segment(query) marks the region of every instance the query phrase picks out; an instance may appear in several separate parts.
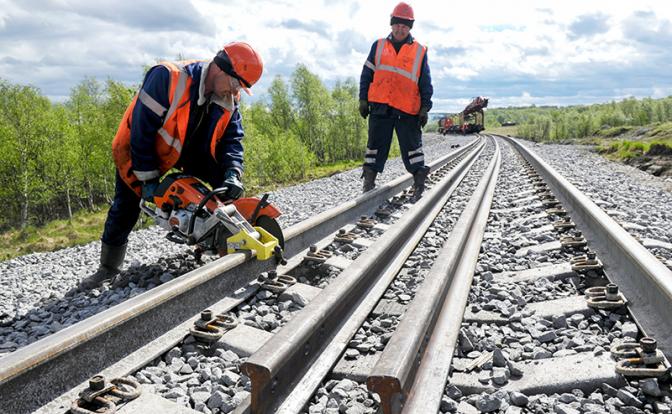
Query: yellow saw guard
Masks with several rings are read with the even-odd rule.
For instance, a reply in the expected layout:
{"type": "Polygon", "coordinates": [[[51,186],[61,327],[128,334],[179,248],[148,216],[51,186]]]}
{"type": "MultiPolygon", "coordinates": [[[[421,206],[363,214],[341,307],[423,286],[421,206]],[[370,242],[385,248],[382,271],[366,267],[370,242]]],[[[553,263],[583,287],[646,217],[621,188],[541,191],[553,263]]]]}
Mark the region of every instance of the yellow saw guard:
{"type": "Polygon", "coordinates": [[[259,260],[267,260],[273,257],[275,249],[279,244],[279,240],[261,227],[253,227],[255,231],[259,234],[259,239],[257,239],[245,229],[241,229],[238,233],[232,236],[227,239],[227,253],[230,254],[242,250],[254,250],[256,253],[256,258],[259,260]]]}

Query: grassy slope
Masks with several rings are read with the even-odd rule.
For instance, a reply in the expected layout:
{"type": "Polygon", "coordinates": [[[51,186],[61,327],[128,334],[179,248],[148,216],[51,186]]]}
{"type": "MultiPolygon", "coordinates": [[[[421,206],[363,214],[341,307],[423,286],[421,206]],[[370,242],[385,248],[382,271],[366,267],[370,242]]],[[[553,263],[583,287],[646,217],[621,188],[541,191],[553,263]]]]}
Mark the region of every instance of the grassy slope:
{"type": "Polygon", "coordinates": [[[669,122],[647,127],[622,127],[612,128],[600,131],[597,136],[591,139],[591,143],[598,145],[600,151],[606,154],[608,158],[618,160],[625,160],[649,154],[653,146],[654,152],[667,152],[669,157],[672,153],[672,122],[669,122]]]}
{"type": "MultiPolygon", "coordinates": [[[[589,144],[596,145],[601,153],[605,154],[609,159],[621,161],[645,155],[650,151],[652,145],[656,144],[659,145],[658,150],[661,150],[660,146],[665,147],[664,151],[672,156],[672,121],[660,124],[643,127],[638,127],[628,126],[611,128],[598,131],[596,135],[586,138],[573,140],[574,143],[581,144],[589,144]]],[[[494,134],[516,136],[517,130],[517,126],[489,128],[484,132],[494,134]]]]}
{"type": "Polygon", "coordinates": [[[490,133],[499,135],[503,135],[516,136],[517,132],[517,126],[502,126],[493,128],[488,128],[482,133],[490,133]]]}
{"type": "MultiPolygon", "coordinates": [[[[100,211],[94,212],[81,211],[75,214],[72,221],[64,220],[53,221],[42,227],[29,226],[23,231],[13,230],[0,234],[0,260],[5,260],[15,257],[35,252],[52,251],[76,245],[85,244],[100,238],[107,213],[107,206],[100,206],[100,211]]],[[[318,178],[330,176],[336,173],[354,168],[361,165],[361,161],[349,161],[326,166],[314,167],[302,182],[310,181],[318,178]]],[[[298,182],[283,183],[271,188],[248,188],[248,194],[259,194],[281,187],[298,184],[298,182]]],[[[144,219],[141,214],[141,221],[136,227],[140,228],[152,225],[151,220],[144,219]]]]}

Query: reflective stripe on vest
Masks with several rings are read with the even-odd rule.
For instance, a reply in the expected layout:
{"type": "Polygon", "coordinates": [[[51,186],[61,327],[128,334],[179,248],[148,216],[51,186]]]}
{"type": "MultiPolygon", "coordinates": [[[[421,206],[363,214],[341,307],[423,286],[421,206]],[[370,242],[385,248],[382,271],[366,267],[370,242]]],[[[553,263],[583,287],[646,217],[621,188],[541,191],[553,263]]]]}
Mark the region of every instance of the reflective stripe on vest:
{"type": "Polygon", "coordinates": [[[386,65],[381,64],[382,55],[387,39],[380,39],[377,45],[377,49],[375,57],[375,64],[372,68],[374,71],[379,70],[385,70],[393,72],[405,77],[417,83],[419,79],[419,73],[423,55],[425,48],[418,44],[417,51],[413,63],[412,69],[410,72],[394,66],[386,65]]]}
{"type": "Polygon", "coordinates": [[[175,112],[178,107],[187,88],[188,75],[185,71],[183,66],[178,66],[167,61],[164,66],[168,67],[169,65],[174,66],[170,70],[179,70],[178,80],[172,95],[173,99],[164,119],[164,123],[160,129],[157,132],[163,139],[166,144],[174,148],[178,152],[178,157],[182,150],[182,142],[171,135],[165,128],[170,121],[171,117],[175,112]]]}
{"type": "Polygon", "coordinates": [[[159,103],[150,95],[142,88],[139,93],[138,99],[147,107],[151,110],[158,116],[162,118],[166,112],[166,108],[159,103]]]}
{"type": "Polygon", "coordinates": [[[420,96],[418,83],[421,71],[421,67],[426,48],[417,42],[402,45],[398,53],[390,41],[386,39],[379,39],[376,45],[376,50],[373,64],[367,60],[366,65],[374,70],[374,77],[368,92],[368,100],[372,102],[383,103],[412,115],[418,114],[420,107],[420,96]]]}

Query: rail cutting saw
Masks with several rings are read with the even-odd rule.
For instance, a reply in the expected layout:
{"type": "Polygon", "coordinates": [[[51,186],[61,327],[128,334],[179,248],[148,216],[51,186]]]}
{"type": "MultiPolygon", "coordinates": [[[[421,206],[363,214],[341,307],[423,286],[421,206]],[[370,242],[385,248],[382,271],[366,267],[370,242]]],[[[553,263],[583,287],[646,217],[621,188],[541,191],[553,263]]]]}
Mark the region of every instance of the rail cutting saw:
{"type": "Polygon", "coordinates": [[[227,191],[226,187],[211,190],[195,177],[181,173],[174,173],[166,176],[159,184],[155,192],[152,208],[143,198],[140,203],[140,209],[154,219],[158,225],[170,232],[165,237],[173,242],[197,247],[194,252],[198,260],[202,254],[216,254],[223,255],[246,250],[254,250],[258,260],[266,260],[274,256],[278,261],[283,261],[282,252],[284,241],[282,230],[276,220],[281,213],[278,209],[267,201],[268,193],[261,198],[241,198],[232,202],[224,202],[218,197],[227,191]]]}

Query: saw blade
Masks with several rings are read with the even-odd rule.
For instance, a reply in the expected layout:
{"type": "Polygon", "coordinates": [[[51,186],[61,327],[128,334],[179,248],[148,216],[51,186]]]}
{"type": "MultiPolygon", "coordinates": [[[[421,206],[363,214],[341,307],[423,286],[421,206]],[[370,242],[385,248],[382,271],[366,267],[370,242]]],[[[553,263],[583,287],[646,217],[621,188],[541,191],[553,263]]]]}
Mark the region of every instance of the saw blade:
{"type": "Polygon", "coordinates": [[[265,215],[261,215],[255,220],[254,226],[259,226],[265,230],[273,236],[278,239],[280,247],[284,249],[285,242],[284,237],[282,230],[280,226],[276,220],[270,217],[265,215]]]}

